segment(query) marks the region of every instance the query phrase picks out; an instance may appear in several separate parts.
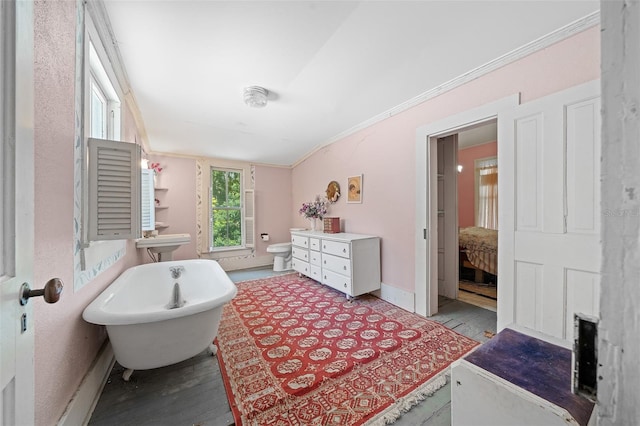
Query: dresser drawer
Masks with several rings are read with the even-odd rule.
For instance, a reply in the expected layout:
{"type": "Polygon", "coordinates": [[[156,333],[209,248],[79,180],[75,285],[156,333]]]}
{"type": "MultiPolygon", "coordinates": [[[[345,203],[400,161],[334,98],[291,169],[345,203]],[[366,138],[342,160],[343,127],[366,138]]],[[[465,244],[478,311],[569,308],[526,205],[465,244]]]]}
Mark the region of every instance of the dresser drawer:
{"type": "Polygon", "coordinates": [[[341,242],[326,240],[322,240],[322,252],[325,253],[331,254],[342,257],[349,258],[350,256],[350,244],[341,242]]]}
{"type": "Polygon", "coordinates": [[[324,253],[322,255],[322,267],[328,270],[330,270],[347,276],[351,276],[351,260],[347,258],[336,256],[324,253]]]}
{"type": "Polygon", "coordinates": [[[292,254],[293,258],[295,258],[303,260],[308,262],[309,258],[309,250],[295,246],[292,246],[292,254]]]}
{"type": "Polygon", "coordinates": [[[297,246],[301,247],[308,248],[309,244],[309,238],[307,237],[296,235],[291,235],[291,241],[293,246],[297,246]]]}
{"type": "Polygon", "coordinates": [[[321,253],[318,251],[311,250],[309,253],[309,261],[311,265],[315,265],[320,266],[321,264],[321,253]]]}
{"type": "Polygon", "coordinates": [[[322,281],[321,268],[320,266],[310,265],[309,264],[309,269],[310,273],[309,277],[319,282],[321,282],[322,281]]]}
{"type": "Polygon", "coordinates": [[[320,239],[316,238],[309,238],[309,245],[310,249],[318,251],[320,251],[320,239]]]}
{"type": "Polygon", "coordinates": [[[296,258],[292,259],[292,268],[296,271],[307,276],[308,276],[310,275],[310,271],[309,264],[296,258]]]}
{"type": "Polygon", "coordinates": [[[351,278],[331,271],[324,269],[322,271],[322,283],[342,292],[352,295],[352,289],[351,278]]]}

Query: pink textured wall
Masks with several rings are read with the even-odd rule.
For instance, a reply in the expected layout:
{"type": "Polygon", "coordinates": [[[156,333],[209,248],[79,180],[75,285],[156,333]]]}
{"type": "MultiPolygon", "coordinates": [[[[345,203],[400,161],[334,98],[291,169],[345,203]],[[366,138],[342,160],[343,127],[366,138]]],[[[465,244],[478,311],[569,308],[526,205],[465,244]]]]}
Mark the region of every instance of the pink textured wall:
{"type": "Polygon", "coordinates": [[[462,172],[458,174],[458,211],[459,227],[475,226],[475,160],[480,158],[493,157],[497,156],[497,141],[485,144],[479,145],[459,150],[458,153],[458,164],[463,166],[462,172]]]}
{"type": "MultiPolygon", "coordinates": [[[[414,244],[415,219],[416,129],[424,125],[519,92],[523,103],[600,77],[600,50],[599,27],[594,27],[497,70],[360,131],[319,150],[294,168],[292,176],[292,212],[296,212],[302,202],[311,199],[316,194],[321,194],[330,180],[339,180],[344,192],[347,176],[363,173],[363,204],[347,204],[343,196],[331,209],[329,214],[342,217],[344,231],[376,235],[381,237],[382,282],[414,293],[415,275],[414,244]]],[[[294,225],[307,226],[304,219],[294,214],[294,225]]]]}
{"type": "MultiPolygon", "coordinates": [[[[36,1],[35,6],[35,75],[35,124],[35,201],[34,288],[41,288],[47,280],[53,277],[60,277],[65,285],[61,300],[54,305],[48,305],[40,298],[34,299],[35,353],[35,419],[38,426],[55,424],[64,411],[105,339],[104,328],[86,323],[81,318],[83,309],[110,283],[124,270],[140,262],[131,241],[127,246],[127,253],[125,257],[78,292],[74,292],[73,219],[74,194],[74,98],[76,1],[36,1]]],[[[125,135],[133,135],[131,114],[127,111],[123,120],[126,128],[125,135]]]]}
{"type": "MultiPolygon", "coordinates": [[[[174,234],[187,233],[191,235],[191,242],[180,247],[173,253],[173,260],[197,259],[196,250],[196,160],[192,158],[176,157],[161,155],[149,155],[149,162],[159,162],[163,168],[158,180],[158,186],[167,188],[167,191],[156,191],[156,197],[160,200],[162,205],[167,205],[169,209],[160,209],[156,211],[156,221],[169,223],[169,228],[160,230],[159,234],[174,234]]],[[[144,253],[145,263],[152,262],[150,258],[144,253]]]]}
{"type": "Polygon", "coordinates": [[[291,213],[289,207],[291,203],[291,170],[286,168],[255,166],[255,175],[256,229],[257,238],[256,243],[256,256],[262,256],[267,255],[266,249],[269,244],[286,242],[290,241],[289,229],[292,225],[291,213]],[[258,236],[262,233],[268,233],[271,239],[267,242],[262,241],[258,236]]]}

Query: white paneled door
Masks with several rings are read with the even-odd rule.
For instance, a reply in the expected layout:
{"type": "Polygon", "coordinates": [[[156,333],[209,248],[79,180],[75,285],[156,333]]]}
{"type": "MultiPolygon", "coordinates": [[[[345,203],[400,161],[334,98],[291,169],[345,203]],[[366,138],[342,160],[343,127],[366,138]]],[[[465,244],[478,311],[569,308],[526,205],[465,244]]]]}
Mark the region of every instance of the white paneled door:
{"type": "Polygon", "coordinates": [[[599,205],[600,199],[600,112],[599,81],[594,81],[521,105],[498,115],[499,165],[499,192],[500,196],[498,329],[513,323],[569,341],[573,340],[573,314],[578,313],[599,316],[600,258],[601,254],[599,205]]]}
{"type": "Polygon", "coordinates": [[[32,303],[21,305],[19,295],[22,284],[27,282],[32,288],[33,266],[34,195],[33,116],[33,2],[25,0],[2,0],[0,4],[0,107],[0,176],[1,180],[0,191],[0,271],[0,419],[1,425],[34,425],[33,314],[32,303]]]}

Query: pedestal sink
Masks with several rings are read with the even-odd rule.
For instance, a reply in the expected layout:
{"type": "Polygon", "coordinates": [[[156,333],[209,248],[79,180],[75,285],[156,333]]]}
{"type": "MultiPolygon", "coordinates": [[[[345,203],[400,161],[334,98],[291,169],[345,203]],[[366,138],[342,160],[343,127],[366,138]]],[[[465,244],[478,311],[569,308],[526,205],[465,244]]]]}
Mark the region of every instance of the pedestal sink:
{"type": "Polygon", "coordinates": [[[182,245],[187,244],[192,240],[190,234],[165,234],[155,236],[136,239],[136,247],[148,249],[153,253],[158,255],[159,261],[172,261],[172,252],[182,245]]]}

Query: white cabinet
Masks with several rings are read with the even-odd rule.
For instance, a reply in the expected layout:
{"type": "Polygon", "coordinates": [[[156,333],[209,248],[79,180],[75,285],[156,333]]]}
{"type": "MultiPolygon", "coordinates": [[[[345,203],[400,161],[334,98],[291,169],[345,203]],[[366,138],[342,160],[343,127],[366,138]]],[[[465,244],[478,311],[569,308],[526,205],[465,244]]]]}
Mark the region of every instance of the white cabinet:
{"type": "Polygon", "coordinates": [[[380,237],[357,234],[344,233],[328,234],[309,231],[291,231],[292,249],[292,267],[298,272],[350,296],[356,296],[380,289],[380,237]]]}

